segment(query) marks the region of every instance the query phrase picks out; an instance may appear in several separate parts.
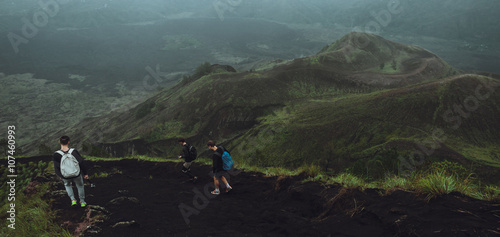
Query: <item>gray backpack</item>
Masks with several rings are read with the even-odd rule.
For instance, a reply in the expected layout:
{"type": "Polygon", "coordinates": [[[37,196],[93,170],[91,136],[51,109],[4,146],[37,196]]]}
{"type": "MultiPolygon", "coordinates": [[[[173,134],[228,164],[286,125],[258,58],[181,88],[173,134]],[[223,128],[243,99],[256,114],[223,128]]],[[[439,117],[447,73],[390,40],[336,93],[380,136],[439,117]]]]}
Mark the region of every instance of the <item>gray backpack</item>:
{"type": "Polygon", "coordinates": [[[60,150],[56,152],[62,155],[62,156],[60,164],[60,168],[62,176],[65,178],[72,178],[77,177],[80,173],[80,168],[79,163],[76,158],[72,155],[72,153],[74,149],[72,148],[66,153],[60,150]]]}

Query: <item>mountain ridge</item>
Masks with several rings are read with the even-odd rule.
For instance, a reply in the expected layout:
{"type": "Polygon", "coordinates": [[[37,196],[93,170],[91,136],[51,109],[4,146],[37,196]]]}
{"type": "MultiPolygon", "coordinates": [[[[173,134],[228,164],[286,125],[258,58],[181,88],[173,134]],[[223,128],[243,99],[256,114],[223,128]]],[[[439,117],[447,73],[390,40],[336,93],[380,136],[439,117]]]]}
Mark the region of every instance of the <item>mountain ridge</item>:
{"type": "MultiPolygon", "coordinates": [[[[383,145],[396,141],[398,155],[406,155],[414,150],[420,141],[435,127],[447,127],[447,123],[437,118],[457,101],[462,102],[476,91],[467,88],[469,84],[489,82],[496,84],[498,79],[476,75],[461,76],[463,83],[455,83],[460,72],[427,50],[391,42],[374,35],[363,33],[351,33],[313,56],[282,63],[268,70],[239,72],[224,70],[212,71],[210,65],[197,68],[203,73],[188,77],[173,87],[165,89],[129,111],[90,119],[80,125],[72,136],[87,148],[84,152],[103,155],[116,154],[137,154],[137,149],[127,148],[128,152],[118,151],[113,147],[125,148],[121,144],[136,144],[141,147],[141,153],[158,156],[169,154],[176,147],[175,139],[179,136],[186,137],[198,146],[203,146],[206,140],[213,139],[233,147],[241,162],[254,162],[263,166],[299,166],[305,163],[316,163],[330,170],[335,162],[340,167],[345,168],[354,165],[362,166],[378,155],[389,152],[383,145]],[[397,67],[392,71],[384,70],[382,63],[391,62],[391,56],[397,67]],[[362,47],[353,47],[363,39],[369,39],[369,43],[362,47]],[[310,160],[306,157],[317,150],[322,151],[310,160]],[[352,48],[347,56],[339,53],[347,47],[352,48]],[[398,123],[408,124],[407,119],[414,124],[402,126],[398,123]],[[380,50],[382,43],[388,50],[380,50]],[[337,126],[340,132],[332,131],[337,126]],[[309,110],[316,107],[316,111],[309,110]]],[[[474,111],[477,121],[471,118],[459,132],[451,131],[459,139],[450,139],[443,145],[451,152],[453,160],[470,161],[497,166],[499,161],[489,155],[486,148],[499,139],[497,135],[500,127],[497,121],[478,118],[480,113],[484,118],[495,117],[498,113],[498,94],[492,93],[492,98],[482,101],[482,106],[490,113],[474,111]],[[491,131],[486,131],[491,138],[485,143],[479,132],[473,132],[473,139],[480,142],[471,143],[467,136],[472,131],[485,130],[482,122],[489,122],[491,131]],[[466,151],[460,144],[470,144],[470,150],[466,151]],[[482,150],[480,155],[472,154],[475,149],[482,150]]],[[[431,159],[447,159],[446,152],[434,152],[444,156],[431,159]]]]}

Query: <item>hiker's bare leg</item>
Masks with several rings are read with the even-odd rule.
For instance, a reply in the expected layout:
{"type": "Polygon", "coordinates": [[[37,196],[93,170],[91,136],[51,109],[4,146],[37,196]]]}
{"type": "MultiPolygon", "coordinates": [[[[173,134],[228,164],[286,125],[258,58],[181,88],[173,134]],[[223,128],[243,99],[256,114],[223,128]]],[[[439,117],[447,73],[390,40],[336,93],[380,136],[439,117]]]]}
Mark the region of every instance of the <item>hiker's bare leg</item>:
{"type": "Polygon", "coordinates": [[[214,185],[215,189],[219,189],[219,181],[215,176],[214,178],[214,185]]]}
{"type": "Polygon", "coordinates": [[[224,175],[223,177],[222,175],[221,179],[223,182],[226,188],[226,192],[228,192],[232,189],[227,180],[224,175]]]}
{"type": "Polygon", "coordinates": [[[226,176],[221,176],[221,179],[225,186],[229,185],[228,184],[228,182],[225,177],[226,176]]]}

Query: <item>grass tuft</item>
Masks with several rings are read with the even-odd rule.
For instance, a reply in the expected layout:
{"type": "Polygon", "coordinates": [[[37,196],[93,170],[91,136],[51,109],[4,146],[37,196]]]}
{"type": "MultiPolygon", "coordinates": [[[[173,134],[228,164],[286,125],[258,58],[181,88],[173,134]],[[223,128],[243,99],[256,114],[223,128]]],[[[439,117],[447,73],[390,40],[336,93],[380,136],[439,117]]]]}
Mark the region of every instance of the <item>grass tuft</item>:
{"type": "Polygon", "coordinates": [[[416,181],[416,186],[419,193],[426,195],[426,200],[429,200],[438,196],[448,194],[454,191],[457,191],[457,186],[460,185],[454,177],[440,172],[441,173],[431,173],[421,178],[416,181]]]}
{"type": "Polygon", "coordinates": [[[410,190],[414,188],[414,186],[410,179],[404,177],[394,176],[389,176],[391,177],[386,177],[379,185],[380,188],[387,190],[392,190],[396,189],[401,190],[410,190]]]}
{"type": "Polygon", "coordinates": [[[367,184],[364,180],[356,176],[349,173],[342,173],[338,175],[329,179],[327,183],[338,183],[347,188],[359,188],[359,187],[363,188],[371,186],[367,184]]]}
{"type": "Polygon", "coordinates": [[[298,167],[297,172],[306,174],[306,175],[310,176],[315,177],[319,175],[322,175],[323,171],[321,167],[317,165],[310,165],[306,166],[298,167]]]}

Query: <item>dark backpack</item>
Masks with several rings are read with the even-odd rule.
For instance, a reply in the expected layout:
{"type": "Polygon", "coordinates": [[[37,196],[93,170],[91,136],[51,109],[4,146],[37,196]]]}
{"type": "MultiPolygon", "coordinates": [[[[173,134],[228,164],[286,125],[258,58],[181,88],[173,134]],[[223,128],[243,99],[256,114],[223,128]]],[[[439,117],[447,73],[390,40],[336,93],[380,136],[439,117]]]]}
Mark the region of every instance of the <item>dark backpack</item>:
{"type": "Polygon", "coordinates": [[[195,147],[191,145],[190,145],[188,149],[190,158],[191,160],[195,160],[197,157],[197,151],[195,147]]]}

